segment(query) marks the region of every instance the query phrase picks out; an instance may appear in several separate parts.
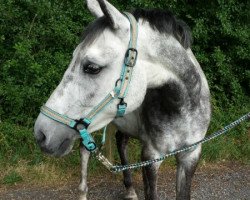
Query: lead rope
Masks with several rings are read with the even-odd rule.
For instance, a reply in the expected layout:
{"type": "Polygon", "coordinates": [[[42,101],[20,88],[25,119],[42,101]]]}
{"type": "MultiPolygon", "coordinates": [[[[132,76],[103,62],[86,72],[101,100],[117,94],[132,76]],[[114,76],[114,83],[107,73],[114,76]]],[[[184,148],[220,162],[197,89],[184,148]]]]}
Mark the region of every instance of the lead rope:
{"type": "Polygon", "coordinates": [[[139,168],[147,166],[152,164],[158,162],[162,161],[171,156],[173,156],[180,153],[188,151],[196,147],[201,144],[205,143],[227,132],[231,129],[235,127],[244,121],[250,118],[250,112],[245,115],[241,117],[237,120],[231,123],[220,130],[216,132],[193,144],[171,152],[161,157],[137,163],[125,165],[113,165],[98,149],[94,152],[97,159],[110,171],[114,173],[122,172],[122,171],[139,168]]]}

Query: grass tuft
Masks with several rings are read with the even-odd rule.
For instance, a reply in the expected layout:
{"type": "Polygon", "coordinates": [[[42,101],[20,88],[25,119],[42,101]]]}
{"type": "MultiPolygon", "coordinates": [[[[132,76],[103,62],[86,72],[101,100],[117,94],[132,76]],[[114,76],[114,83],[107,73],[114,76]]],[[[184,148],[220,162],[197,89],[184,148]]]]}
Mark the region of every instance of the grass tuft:
{"type": "Polygon", "coordinates": [[[12,185],[19,182],[23,181],[23,180],[22,176],[18,175],[20,174],[15,171],[11,171],[11,172],[4,176],[2,182],[4,184],[12,185]]]}

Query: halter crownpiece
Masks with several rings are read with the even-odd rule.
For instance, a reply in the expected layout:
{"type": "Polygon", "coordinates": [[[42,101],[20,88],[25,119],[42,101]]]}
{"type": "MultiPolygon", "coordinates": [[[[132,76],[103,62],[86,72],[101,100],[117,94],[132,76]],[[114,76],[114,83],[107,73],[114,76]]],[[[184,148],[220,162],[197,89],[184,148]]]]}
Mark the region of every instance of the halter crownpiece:
{"type": "Polygon", "coordinates": [[[115,99],[121,99],[117,106],[117,110],[116,117],[123,117],[126,112],[127,104],[124,100],[128,92],[129,87],[132,76],[133,68],[136,64],[138,54],[137,47],[138,29],[138,25],[136,20],[133,15],[125,11],[124,14],[128,19],[130,23],[130,40],[128,49],[126,52],[124,62],[122,68],[121,74],[118,80],[116,81],[115,88],[96,106],[83,118],[75,120],[65,115],[60,114],[57,112],[46,106],[42,106],[40,112],[44,115],[48,117],[53,120],[68,126],[73,129],[79,132],[80,135],[83,140],[82,142],[85,147],[88,151],[92,151],[96,150],[96,144],[92,136],[87,130],[88,127],[92,122],[97,115],[108,105],[115,99]]]}

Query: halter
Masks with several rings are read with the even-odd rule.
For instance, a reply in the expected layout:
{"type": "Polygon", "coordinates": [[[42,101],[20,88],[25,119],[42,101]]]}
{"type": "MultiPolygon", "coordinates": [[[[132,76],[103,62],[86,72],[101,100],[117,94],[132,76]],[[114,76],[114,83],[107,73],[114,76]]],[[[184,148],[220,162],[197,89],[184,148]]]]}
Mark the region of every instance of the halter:
{"type": "Polygon", "coordinates": [[[126,52],[124,62],[122,68],[121,74],[119,78],[116,82],[115,87],[103,100],[88,113],[85,117],[78,119],[72,119],[65,115],[59,114],[59,113],[44,105],[41,109],[41,113],[46,116],[53,120],[68,126],[73,129],[79,132],[80,135],[83,140],[82,141],[83,144],[88,151],[94,151],[96,148],[96,144],[92,136],[87,130],[88,127],[92,122],[97,115],[108,105],[115,99],[121,100],[117,106],[117,110],[116,117],[122,117],[125,115],[127,104],[124,100],[127,94],[132,75],[133,69],[136,63],[138,53],[136,47],[137,47],[138,29],[138,25],[136,20],[132,14],[125,12],[123,13],[128,19],[130,23],[130,39],[129,46],[126,52]]]}

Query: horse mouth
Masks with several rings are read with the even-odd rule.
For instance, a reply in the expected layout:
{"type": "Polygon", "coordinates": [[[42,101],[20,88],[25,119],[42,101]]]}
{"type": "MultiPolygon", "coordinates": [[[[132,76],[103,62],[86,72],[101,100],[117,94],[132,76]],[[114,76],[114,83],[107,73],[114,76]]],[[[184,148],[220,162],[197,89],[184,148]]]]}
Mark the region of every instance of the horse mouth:
{"type": "Polygon", "coordinates": [[[69,139],[65,139],[61,144],[56,152],[55,156],[60,157],[65,155],[69,153],[71,150],[73,146],[72,144],[71,146],[71,140],[69,139]]]}
{"type": "Polygon", "coordinates": [[[69,154],[73,147],[73,143],[74,143],[73,141],[69,139],[65,139],[59,146],[57,149],[53,149],[47,146],[40,146],[41,150],[45,153],[52,156],[58,157],[62,157],[68,154],[69,154]]]}

